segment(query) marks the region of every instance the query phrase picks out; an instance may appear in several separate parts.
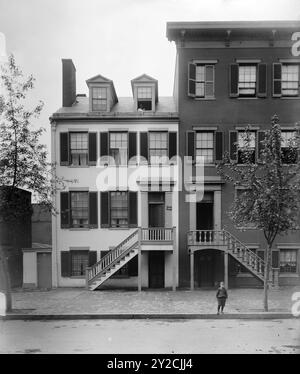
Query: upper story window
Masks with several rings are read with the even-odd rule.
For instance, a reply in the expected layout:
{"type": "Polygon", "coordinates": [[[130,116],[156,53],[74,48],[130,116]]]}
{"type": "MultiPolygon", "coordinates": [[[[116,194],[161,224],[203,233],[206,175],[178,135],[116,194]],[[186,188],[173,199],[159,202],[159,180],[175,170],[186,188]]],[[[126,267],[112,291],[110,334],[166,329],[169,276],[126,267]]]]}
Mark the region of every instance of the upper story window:
{"type": "Polygon", "coordinates": [[[256,94],[256,86],[257,74],[256,69],[257,69],[256,65],[239,65],[239,73],[238,88],[238,92],[240,96],[255,96],[256,94]]]}
{"type": "Polygon", "coordinates": [[[153,110],[152,109],[152,87],[137,87],[137,109],[149,111],[153,110]]]}
{"type": "Polygon", "coordinates": [[[118,191],[114,192],[110,192],[110,223],[111,227],[117,227],[128,226],[128,192],[125,192],[118,191]]]}
{"type": "Polygon", "coordinates": [[[77,166],[83,166],[88,165],[88,133],[81,132],[77,133],[74,132],[69,134],[70,138],[70,165],[77,166]]]}
{"type": "Polygon", "coordinates": [[[88,227],[89,223],[89,211],[88,192],[71,192],[71,227],[75,227],[73,228],[80,227],[88,227]]]}
{"type": "Polygon", "coordinates": [[[168,133],[166,132],[150,132],[149,135],[149,149],[150,163],[152,164],[156,164],[165,163],[165,162],[168,157],[168,133]]]}
{"type": "Polygon", "coordinates": [[[95,111],[106,111],[107,109],[107,88],[105,87],[93,87],[92,90],[92,110],[95,111]]]}
{"type": "Polygon", "coordinates": [[[299,64],[293,63],[273,63],[273,97],[299,97],[299,64]]]}
{"type": "Polygon", "coordinates": [[[200,159],[199,155],[200,156],[204,157],[204,162],[207,163],[213,163],[214,161],[214,132],[206,132],[202,131],[196,133],[196,161],[197,163],[200,159]]]}
{"type": "Polygon", "coordinates": [[[114,158],[116,166],[117,165],[127,165],[128,155],[128,133],[124,132],[110,132],[109,137],[109,155],[114,158]]]}
{"type": "Polygon", "coordinates": [[[214,98],[215,94],[215,87],[214,89],[215,83],[215,68],[214,64],[207,63],[189,62],[188,81],[188,95],[192,97],[199,98],[214,98]]]}
{"type": "Polygon", "coordinates": [[[295,131],[288,131],[282,130],[281,133],[281,152],[282,162],[286,164],[291,164],[296,163],[297,159],[296,135],[295,131]]]}
{"type": "Polygon", "coordinates": [[[239,131],[238,134],[238,140],[237,144],[238,146],[237,153],[238,151],[237,157],[239,165],[240,164],[251,163],[255,163],[255,159],[256,137],[256,132],[252,131],[246,133],[243,131],[239,131]]]}

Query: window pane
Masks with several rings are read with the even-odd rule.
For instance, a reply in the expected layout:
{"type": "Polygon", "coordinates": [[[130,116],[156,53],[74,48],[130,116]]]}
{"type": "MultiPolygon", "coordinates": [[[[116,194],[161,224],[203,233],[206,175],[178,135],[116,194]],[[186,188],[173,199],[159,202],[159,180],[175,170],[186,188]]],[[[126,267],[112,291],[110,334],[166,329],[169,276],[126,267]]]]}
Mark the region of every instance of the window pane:
{"type": "Polygon", "coordinates": [[[152,164],[166,163],[168,159],[167,157],[168,151],[168,133],[166,132],[150,132],[149,135],[149,152],[151,165],[152,164]]]}
{"type": "Polygon", "coordinates": [[[121,192],[117,191],[115,192],[111,192],[110,197],[111,197],[110,202],[111,222],[111,226],[119,227],[120,226],[127,226],[128,224],[128,193],[126,192],[121,192]]]}
{"type": "Polygon", "coordinates": [[[111,132],[110,135],[110,156],[114,158],[116,166],[117,165],[127,165],[128,145],[128,134],[126,133],[111,132]]]}
{"type": "Polygon", "coordinates": [[[70,133],[70,149],[71,161],[71,165],[82,166],[87,165],[88,163],[88,134],[86,133],[70,133]]]}
{"type": "Polygon", "coordinates": [[[297,270],[297,250],[280,250],[280,272],[290,272],[295,273],[297,270]]]}
{"type": "Polygon", "coordinates": [[[88,224],[88,192],[71,192],[71,223],[72,227],[86,227],[88,224]]]}
{"type": "Polygon", "coordinates": [[[214,67],[209,65],[207,66],[206,67],[206,81],[211,81],[209,82],[213,81],[213,71],[214,67]]]}
{"type": "Polygon", "coordinates": [[[138,87],[137,90],[137,95],[138,99],[151,99],[152,97],[152,87],[138,87]]]}
{"type": "Polygon", "coordinates": [[[196,85],[196,96],[200,97],[204,97],[204,83],[201,83],[197,82],[196,85]]]}
{"type": "Polygon", "coordinates": [[[102,111],[107,109],[107,88],[103,87],[96,87],[92,88],[92,109],[95,110],[102,111]]]}
{"type": "Polygon", "coordinates": [[[204,162],[208,163],[212,163],[214,160],[213,152],[214,150],[214,136],[213,132],[197,132],[196,135],[196,162],[200,162],[200,156],[204,156],[204,162]]]}
{"type": "Polygon", "coordinates": [[[84,276],[85,274],[86,267],[88,266],[88,251],[71,251],[71,275],[74,276],[84,276]]]}
{"type": "Polygon", "coordinates": [[[240,65],[239,68],[239,86],[238,84],[239,90],[239,94],[244,95],[255,95],[256,83],[256,66],[254,65],[240,65]]]}
{"type": "Polygon", "coordinates": [[[289,65],[282,65],[282,94],[286,96],[297,96],[299,92],[299,65],[293,64],[289,65]]]}

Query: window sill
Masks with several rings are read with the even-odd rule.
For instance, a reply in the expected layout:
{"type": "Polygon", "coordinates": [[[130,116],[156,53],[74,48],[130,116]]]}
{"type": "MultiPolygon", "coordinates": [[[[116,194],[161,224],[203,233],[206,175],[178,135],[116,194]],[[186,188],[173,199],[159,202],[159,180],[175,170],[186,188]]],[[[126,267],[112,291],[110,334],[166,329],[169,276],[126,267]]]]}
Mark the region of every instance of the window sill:
{"type": "Polygon", "coordinates": [[[235,98],[238,98],[236,99],[243,100],[258,100],[256,99],[266,98],[264,97],[241,97],[239,96],[235,98]]]}
{"type": "Polygon", "coordinates": [[[195,97],[194,100],[199,101],[213,101],[217,99],[215,97],[209,98],[195,97]]]}
{"type": "Polygon", "coordinates": [[[281,98],[279,99],[286,100],[299,100],[300,98],[299,96],[295,97],[282,96],[278,98],[281,98]]]}
{"type": "Polygon", "coordinates": [[[134,229],[134,227],[108,227],[109,230],[125,230],[134,229]]]}
{"type": "Polygon", "coordinates": [[[299,274],[295,273],[290,273],[286,272],[288,273],[279,273],[279,277],[282,278],[286,277],[287,278],[299,278],[299,274]]]}
{"type": "Polygon", "coordinates": [[[68,165],[69,168],[88,168],[92,165],[68,165]]]}
{"type": "Polygon", "coordinates": [[[69,231],[88,231],[91,229],[89,227],[79,228],[74,228],[76,227],[72,228],[73,227],[69,228],[69,231]]]}

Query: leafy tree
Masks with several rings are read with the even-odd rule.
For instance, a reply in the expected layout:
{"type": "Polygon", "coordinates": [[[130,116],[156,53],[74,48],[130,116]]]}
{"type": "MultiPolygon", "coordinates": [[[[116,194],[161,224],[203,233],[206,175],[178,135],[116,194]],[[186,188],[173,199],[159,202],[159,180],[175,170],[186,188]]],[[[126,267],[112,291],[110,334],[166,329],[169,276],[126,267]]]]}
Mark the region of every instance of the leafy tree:
{"type": "MultiPolygon", "coordinates": [[[[1,218],[10,229],[13,237],[14,226],[22,219],[26,219],[32,215],[31,206],[21,194],[20,189],[28,190],[32,192],[37,203],[47,206],[52,213],[56,214],[55,208],[52,204],[52,196],[64,183],[64,179],[56,177],[54,165],[48,162],[46,146],[40,143],[40,138],[46,129],[42,127],[37,128],[33,126],[33,120],[39,117],[43,107],[43,102],[39,102],[32,108],[28,110],[28,94],[34,87],[34,79],[32,75],[25,77],[16,62],[12,54],[8,59],[8,62],[1,67],[0,82],[3,93],[0,97],[0,184],[1,188],[0,203],[1,218]]],[[[11,295],[9,282],[6,282],[7,310],[11,310],[11,295]]],[[[0,247],[3,272],[7,267],[7,254],[0,247]]],[[[10,279],[7,274],[6,279],[10,279]]]]}
{"type": "Polygon", "coordinates": [[[268,312],[268,282],[270,274],[273,243],[278,235],[286,234],[290,230],[299,229],[300,164],[299,159],[300,141],[298,124],[295,128],[295,137],[288,142],[283,149],[281,145],[283,140],[278,117],[274,115],[271,122],[271,126],[265,133],[264,139],[260,141],[258,163],[253,162],[253,147],[251,150],[251,134],[250,127],[246,128],[244,135],[244,145],[239,154],[243,167],[230,159],[228,153],[225,153],[223,160],[217,168],[219,174],[235,187],[240,187],[240,193],[235,196],[231,209],[228,213],[237,228],[241,228],[251,224],[263,232],[266,242],[265,252],[264,287],[264,296],[263,300],[264,310],[268,312]]]}

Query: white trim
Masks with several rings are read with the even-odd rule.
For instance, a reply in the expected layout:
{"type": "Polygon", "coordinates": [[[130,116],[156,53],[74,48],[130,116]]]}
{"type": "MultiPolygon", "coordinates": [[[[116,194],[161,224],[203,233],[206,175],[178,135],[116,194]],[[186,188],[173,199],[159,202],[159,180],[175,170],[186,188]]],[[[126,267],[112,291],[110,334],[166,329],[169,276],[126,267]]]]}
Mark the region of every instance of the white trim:
{"type": "MultiPolygon", "coordinates": [[[[76,191],[81,192],[79,191],[85,192],[89,192],[89,187],[69,187],[69,191],[65,191],[68,192],[78,192],[76,191]]],[[[96,192],[98,191],[93,191],[96,192]]]]}
{"type": "Polygon", "coordinates": [[[235,130],[240,131],[242,131],[246,130],[247,126],[249,126],[249,131],[250,131],[254,130],[252,131],[260,130],[261,127],[256,125],[256,126],[249,125],[245,125],[243,126],[235,126],[235,130]]]}
{"type": "Polygon", "coordinates": [[[216,126],[208,127],[210,126],[193,126],[193,130],[198,131],[217,131],[218,129],[218,127],[216,126]]]}
{"type": "MultiPolygon", "coordinates": [[[[70,132],[77,132],[75,133],[79,132],[83,132],[87,133],[89,132],[89,128],[68,128],[67,131],[70,132]]],[[[60,131],[63,132],[67,132],[65,131],[60,131]]]]}
{"type": "Polygon", "coordinates": [[[211,60],[207,59],[209,60],[193,60],[191,61],[195,64],[214,64],[218,63],[218,60],[216,59],[209,59],[211,60]]]}
{"type": "Polygon", "coordinates": [[[280,243],[276,244],[276,246],[278,249],[293,249],[300,250],[300,242],[299,244],[295,243],[287,244],[289,243],[285,243],[281,244],[280,243]]]}
{"type": "Polygon", "coordinates": [[[69,247],[70,252],[71,251],[75,251],[76,249],[76,251],[83,250],[89,251],[90,249],[90,247],[84,247],[81,246],[77,247],[69,247]]]}
{"type": "Polygon", "coordinates": [[[235,59],[236,63],[248,63],[250,64],[253,63],[251,64],[255,63],[259,63],[263,60],[259,59],[235,59]]]}
{"type": "Polygon", "coordinates": [[[284,63],[300,63],[300,59],[292,58],[294,59],[279,59],[279,62],[284,63]]]}

